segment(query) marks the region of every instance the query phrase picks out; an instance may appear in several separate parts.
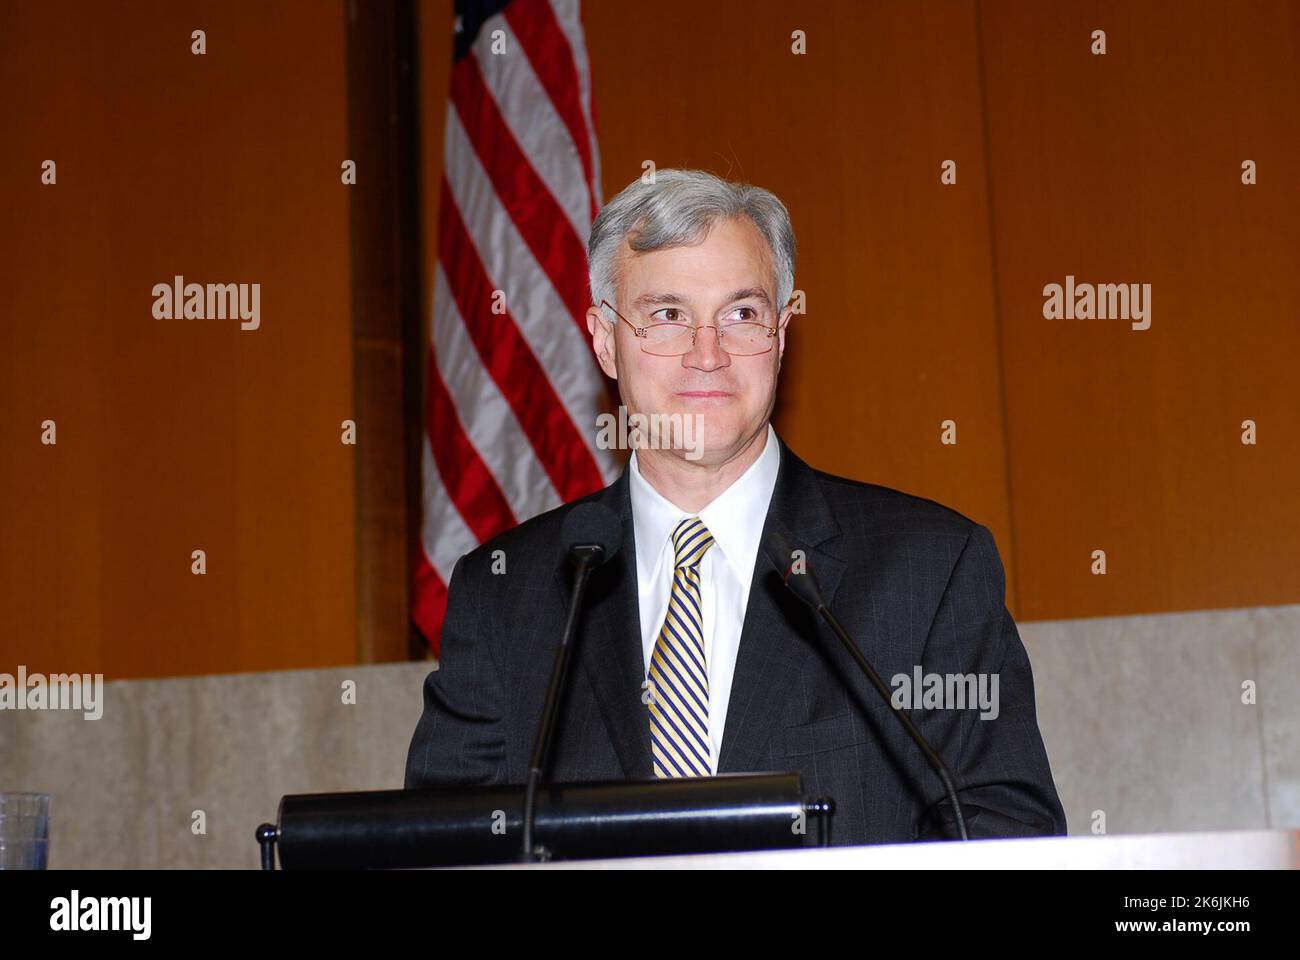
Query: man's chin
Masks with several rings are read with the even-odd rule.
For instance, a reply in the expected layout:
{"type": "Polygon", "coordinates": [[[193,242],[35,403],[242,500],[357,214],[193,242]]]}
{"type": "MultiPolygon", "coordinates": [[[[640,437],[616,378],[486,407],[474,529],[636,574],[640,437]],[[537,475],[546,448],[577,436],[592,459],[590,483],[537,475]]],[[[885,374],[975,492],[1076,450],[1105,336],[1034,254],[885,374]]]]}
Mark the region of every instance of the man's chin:
{"type": "Polygon", "coordinates": [[[704,415],[697,418],[694,428],[687,436],[688,443],[682,455],[690,462],[702,465],[717,466],[725,463],[736,455],[745,439],[738,424],[732,419],[712,418],[704,415]]]}
{"type": "Polygon", "coordinates": [[[714,465],[725,463],[739,452],[740,447],[753,435],[753,421],[738,408],[739,398],[732,394],[728,400],[706,398],[691,402],[684,402],[676,394],[655,421],[654,415],[646,415],[642,429],[655,432],[645,445],[672,451],[674,455],[695,464],[714,465]]]}

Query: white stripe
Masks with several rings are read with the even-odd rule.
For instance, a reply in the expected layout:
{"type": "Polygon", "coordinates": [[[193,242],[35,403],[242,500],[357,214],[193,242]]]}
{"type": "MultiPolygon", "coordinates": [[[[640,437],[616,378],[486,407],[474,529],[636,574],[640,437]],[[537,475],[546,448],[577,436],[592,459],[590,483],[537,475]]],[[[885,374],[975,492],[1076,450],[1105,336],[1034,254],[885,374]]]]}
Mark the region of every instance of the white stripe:
{"type": "Polygon", "coordinates": [[[427,435],[422,442],[423,513],[421,539],[426,557],[445,584],[449,584],[454,567],[459,558],[477,547],[479,542],[453,503],[434,461],[427,435]]]}
{"type": "Polygon", "coordinates": [[[520,522],[559,505],[562,501],[505,398],[485,367],[451,295],[444,269],[438,264],[435,271],[432,336],[437,364],[470,441],[502,490],[514,514],[520,522]]]}
{"type": "Polygon", "coordinates": [[[603,375],[597,366],[589,339],[578,328],[552,282],[521,237],[475,153],[456,110],[447,111],[445,173],[448,185],[491,284],[506,293],[507,307],[525,342],[529,345],[581,437],[591,451],[607,483],[618,474],[610,451],[596,449],[597,416],[605,397],[603,375]]]}
{"type": "Polygon", "coordinates": [[[592,186],[598,209],[603,205],[602,199],[603,195],[600,166],[600,155],[592,112],[592,96],[589,59],[580,14],[580,0],[549,0],[560,27],[567,39],[577,71],[582,107],[589,139],[592,161],[592,186]]]}
{"type": "Polygon", "coordinates": [[[478,61],[486,84],[501,112],[506,124],[526,155],[530,164],[560,206],[584,247],[590,231],[591,222],[588,189],[580,156],[568,129],[538,77],[520,41],[513,33],[504,15],[499,14],[486,21],[474,45],[474,54],[478,61]],[[506,33],[505,53],[493,55],[491,33],[499,29],[506,33]]]}

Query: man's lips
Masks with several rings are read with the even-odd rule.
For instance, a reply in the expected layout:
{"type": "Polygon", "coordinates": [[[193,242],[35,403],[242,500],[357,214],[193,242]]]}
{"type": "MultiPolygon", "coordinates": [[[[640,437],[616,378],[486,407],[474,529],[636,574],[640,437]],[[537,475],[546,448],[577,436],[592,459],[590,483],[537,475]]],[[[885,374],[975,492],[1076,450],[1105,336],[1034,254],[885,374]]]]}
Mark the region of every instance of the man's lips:
{"type": "Polygon", "coordinates": [[[719,399],[732,397],[734,395],[728,391],[710,390],[695,390],[693,391],[678,391],[677,396],[693,399],[719,399]]]}

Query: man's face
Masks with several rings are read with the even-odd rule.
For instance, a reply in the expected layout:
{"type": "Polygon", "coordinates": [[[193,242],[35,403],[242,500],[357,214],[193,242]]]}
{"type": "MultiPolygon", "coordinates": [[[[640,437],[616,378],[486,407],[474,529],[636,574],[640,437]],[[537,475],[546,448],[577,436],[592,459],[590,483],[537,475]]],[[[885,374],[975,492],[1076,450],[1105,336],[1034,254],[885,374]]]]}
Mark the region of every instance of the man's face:
{"type": "Polygon", "coordinates": [[[618,381],[621,399],[630,414],[697,416],[703,453],[675,449],[673,454],[703,465],[718,465],[728,462],[765,427],[774,407],[776,385],[791,311],[774,303],[776,284],[771,255],[762,234],[747,217],[716,222],[702,242],[638,254],[623,242],[617,309],[630,323],[640,326],[649,321],[682,321],[684,317],[699,327],[693,347],[682,356],[665,357],[647,354],[629,326],[613,317],[608,309],[596,306],[586,313],[595,351],[604,372],[618,381]],[[752,356],[732,356],[719,345],[716,329],[703,329],[730,320],[758,319],[780,329],[769,352],[752,356]]]}

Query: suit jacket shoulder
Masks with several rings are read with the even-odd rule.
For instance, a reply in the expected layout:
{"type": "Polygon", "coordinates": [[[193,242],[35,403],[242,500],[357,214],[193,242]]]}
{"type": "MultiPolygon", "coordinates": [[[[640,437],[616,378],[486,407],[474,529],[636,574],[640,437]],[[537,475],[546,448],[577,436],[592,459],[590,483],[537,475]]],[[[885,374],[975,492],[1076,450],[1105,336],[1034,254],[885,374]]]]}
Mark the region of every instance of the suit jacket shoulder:
{"type": "Polygon", "coordinates": [[[828,505],[842,524],[846,521],[856,523],[864,533],[900,530],[912,532],[968,537],[979,524],[957,510],[935,501],[884,485],[842,477],[808,467],[828,505]]]}

